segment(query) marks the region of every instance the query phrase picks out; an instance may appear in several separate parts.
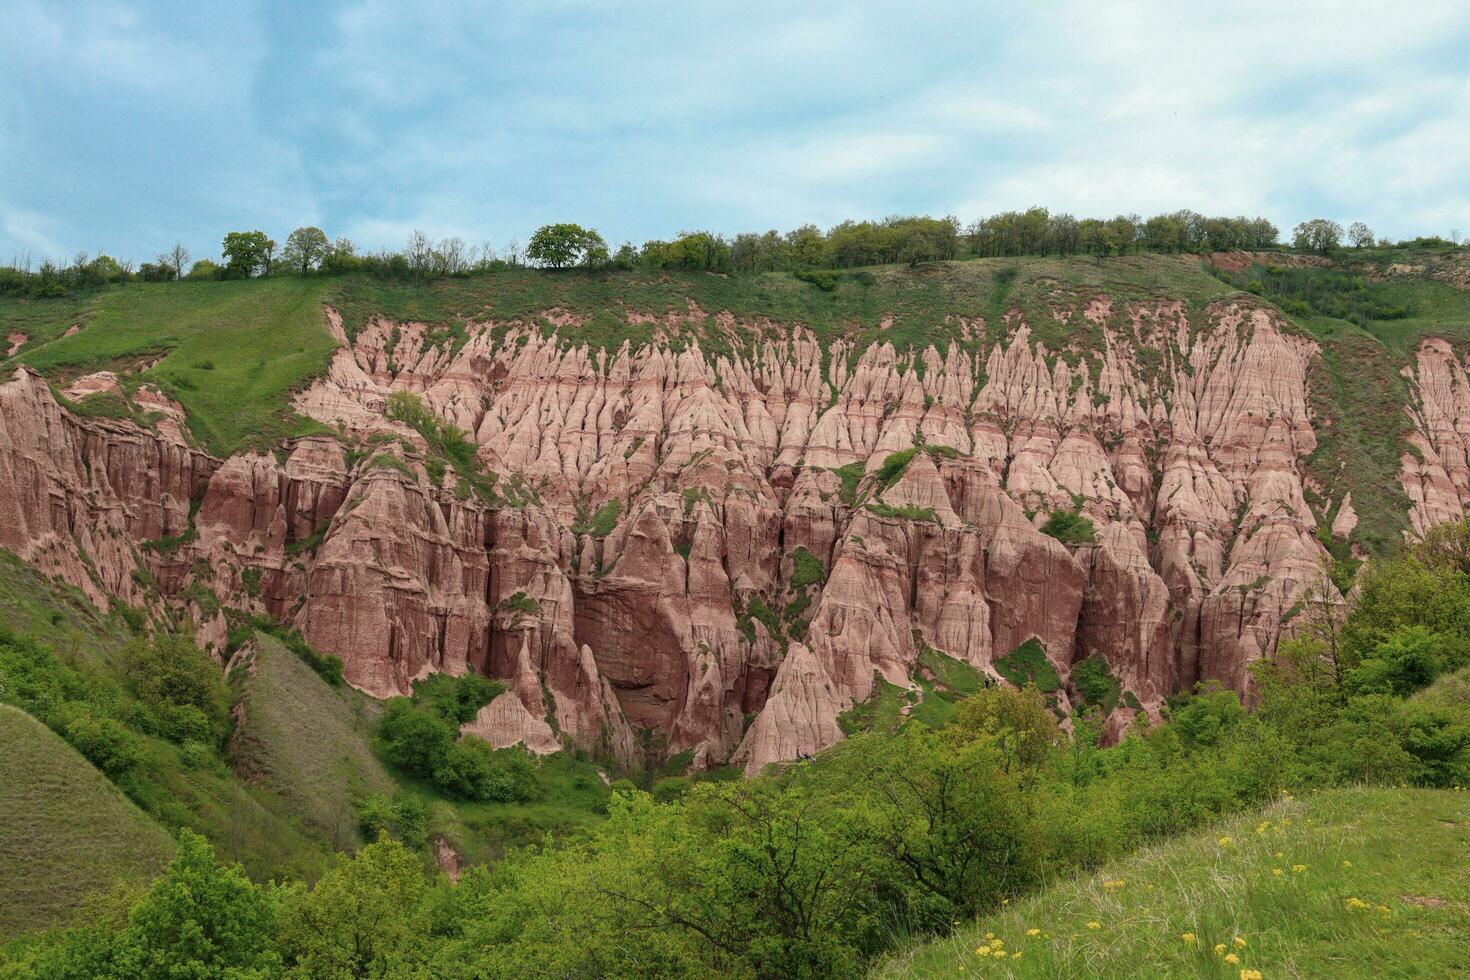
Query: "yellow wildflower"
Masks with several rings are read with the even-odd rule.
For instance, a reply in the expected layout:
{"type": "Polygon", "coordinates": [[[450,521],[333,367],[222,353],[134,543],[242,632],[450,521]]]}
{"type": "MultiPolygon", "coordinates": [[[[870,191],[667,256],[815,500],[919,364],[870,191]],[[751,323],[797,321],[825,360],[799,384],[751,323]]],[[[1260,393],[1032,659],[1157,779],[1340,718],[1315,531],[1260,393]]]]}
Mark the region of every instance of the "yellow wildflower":
{"type": "Polygon", "coordinates": [[[1096,921],[1090,921],[1086,924],[1088,929],[1092,930],[1096,930],[1100,929],[1100,923],[1096,921]]]}
{"type": "Polygon", "coordinates": [[[1274,876],[1282,876],[1283,871],[1280,867],[1271,869],[1274,876]]]}
{"type": "Polygon", "coordinates": [[[1040,935],[1041,931],[1039,928],[1033,927],[1026,930],[1026,935],[1031,937],[1035,937],[1040,935]]]}
{"type": "Polygon", "coordinates": [[[975,950],[976,956],[988,956],[991,951],[990,946],[978,946],[975,950]]]}
{"type": "Polygon", "coordinates": [[[1384,915],[1390,914],[1390,910],[1388,906],[1380,904],[1376,906],[1378,911],[1384,915]]]}
{"type": "Polygon", "coordinates": [[[1005,958],[1006,954],[1003,950],[997,949],[992,952],[992,957],[997,958],[1005,958]]]}
{"type": "Polygon", "coordinates": [[[1273,853],[1273,857],[1279,859],[1283,857],[1283,852],[1278,851],[1273,853]]]}
{"type": "Polygon", "coordinates": [[[1003,906],[1008,906],[1009,904],[1009,900],[1008,898],[1004,898],[1002,902],[1003,906]]]}
{"type": "Polygon", "coordinates": [[[1220,837],[1218,842],[1221,847],[1226,847],[1230,845],[1232,841],[1232,837],[1227,836],[1220,837]]]}
{"type": "Polygon", "coordinates": [[[1343,860],[1343,868],[1349,868],[1353,867],[1351,860],[1343,860]]]}
{"type": "Polygon", "coordinates": [[[1239,957],[1233,953],[1231,953],[1224,957],[1225,962],[1232,965],[1237,965],[1240,961],[1239,957]]]}
{"type": "Polygon", "coordinates": [[[1011,954],[1011,959],[1015,960],[1021,958],[1023,952],[1019,951],[1016,951],[1011,954]]]}
{"type": "Polygon", "coordinates": [[[1223,954],[1226,948],[1225,944],[1221,943],[1217,943],[1213,948],[1214,952],[1217,956],[1223,954]]]}
{"type": "Polygon", "coordinates": [[[996,938],[994,932],[986,932],[986,939],[992,941],[996,938]]]}
{"type": "Polygon", "coordinates": [[[1001,949],[1004,945],[1003,940],[997,938],[991,941],[991,945],[996,949],[1001,949]]]}
{"type": "Polygon", "coordinates": [[[1295,873],[1301,873],[1306,870],[1306,866],[1301,864],[1293,864],[1290,869],[1295,873]]]}
{"type": "Polygon", "coordinates": [[[1270,826],[1270,821],[1262,821],[1256,828],[1256,834],[1263,834],[1270,826]]]}
{"type": "Polygon", "coordinates": [[[1346,905],[1349,909],[1358,910],[1368,909],[1370,904],[1356,897],[1349,897],[1346,901],[1346,905]]]}
{"type": "Polygon", "coordinates": [[[1240,980],[1264,980],[1261,971],[1253,969],[1242,969],[1240,972],[1240,980]]]}
{"type": "Polygon", "coordinates": [[[1233,939],[1233,944],[1239,948],[1245,948],[1247,944],[1246,940],[1242,937],[1237,935],[1233,939]]]}
{"type": "Polygon", "coordinates": [[[1196,942],[1196,935],[1192,932],[1186,932],[1181,935],[1181,938],[1186,945],[1194,945],[1196,942]]]}

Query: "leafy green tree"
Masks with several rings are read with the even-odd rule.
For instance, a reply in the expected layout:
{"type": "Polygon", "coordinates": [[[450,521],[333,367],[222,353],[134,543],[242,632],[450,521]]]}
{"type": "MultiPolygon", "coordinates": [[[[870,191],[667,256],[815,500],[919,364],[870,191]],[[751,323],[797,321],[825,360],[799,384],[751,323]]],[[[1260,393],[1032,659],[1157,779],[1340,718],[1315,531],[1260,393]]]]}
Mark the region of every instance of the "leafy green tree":
{"type": "Polygon", "coordinates": [[[250,882],[238,865],[226,869],[216,864],[213,848],[200,836],[185,828],[180,834],[179,852],[165,873],[130,914],[129,922],[118,941],[116,976],[187,978],[261,978],[275,975],[280,963],[274,948],[275,906],[268,896],[250,882]]]}
{"type": "Polygon", "coordinates": [[[331,250],[331,245],[327,237],[321,229],[314,226],[300,227],[291,232],[286,241],[282,254],[282,260],[303,275],[318,267],[331,250]]]}
{"type": "Polygon", "coordinates": [[[228,727],[230,698],[221,667],[197,647],[190,633],[157,634],[153,639],[137,638],[124,647],[122,658],[125,670],[139,699],[150,709],[158,724],[161,734],[180,742],[193,739],[213,745],[219,745],[228,727]]]}
{"type": "Polygon", "coordinates": [[[352,980],[356,978],[411,975],[428,954],[431,945],[430,890],[418,857],[399,842],[384,838],[366,846],[325,875],[310,890],[297,886],[287,891],[281,904],[279,946],[290,977],[352,980]]]}
{"type": "Polygon", "coordinates": [[[1374,235],[1371,229],[1364,223],[1360,221],[1351,223],[1347,231],[1348,238],[1354,248],[1359,249],[1372,247],[1374,243],[1374,235]]]}
{"type": "Polygon", "coordinates": [[[415,706],[406,698],[394,698],[389,701],[379,724],[378,734],[383,743],[385,756],[390,763],[406,771],[428,778],[442,766],[455,740],[456,728],[432,712],[415,706]]]}
{"type": "Polygon", "coordinates": [[[1007,771],[1005,755],[988,733],[959,738],[914,727],[905,730],[897,740],[875,740],[867,757],[882,760],[864,777],[869,787],[864,830],[898,867],[902,868],[920,893],[940,904],[932,913],[941,922],[976,914],[1034,883],[1040,870],[1040,845],[1018,774],[1007,771]]]}
{"type": "Polygon", "coordinates": [[[258,274],[268,274],[276,243],[263,232],[255,230],[247,232],[231,232],[226,234],[222,243],[222,249],[226,262],[225,271],[228,278],[249,278],[258,274]]]}
{"type": "Polygon", "coordinates": [[[1301,251],[1308,251],[1325,254],[1335,251],[1339,246],[1344,231],[1339,224],[1331,220],[1319,218],[1301,223],[1293,230],[1293,247],[1301,251]]]}
{"type": "Polygon", "coordinates": [[[190,280],[209,280],[219,278],[223,272],[222,267],[208,259],[201,259],[194,262],[186,278],[190,280]]]}
{"type": "Polygon", "coordinates": [[[526,253],[530,259],[554,269],[566,268],[583,263],[592,264],[607,259],[607,245],[596,231],[571,223],[560,223],[543,226],[536,231],[529,242],[526,253]]]}
{"type": "Polygon", "coordinates": [[[984,737],[989,739],[998,754],[1000,770],[1008,774],[1014,774],[1026,782],[1033,780],[1061,740],[1061,732],[1041,693],[1033,685],[1022,689],[997,686],[987,688],[959,703],[949,737],[966,741],[984,737]]]}

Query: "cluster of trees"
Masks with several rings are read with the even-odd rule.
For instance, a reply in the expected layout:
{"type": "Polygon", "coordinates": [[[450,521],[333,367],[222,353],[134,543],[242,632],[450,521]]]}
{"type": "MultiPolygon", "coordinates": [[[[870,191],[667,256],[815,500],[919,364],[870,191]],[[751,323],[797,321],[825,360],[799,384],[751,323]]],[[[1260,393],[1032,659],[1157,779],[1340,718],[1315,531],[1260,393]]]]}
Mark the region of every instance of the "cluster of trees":
{"type": "MultiPolygon", "coordinates": [[[[332,240],[315,225],[294,229],[281,247],[263,231],[231,231],[222,240],[222,260],[201,259],[191,264],[189,251],[181,243],[139,266],[104,255],[91,258],[82,252],[67,266],[48,261],[34,272],[25,261],[0,268],[0,295],[55,296],[120,282],[250,278],[266,275],[302,275],[365,272],[385,278],[425,279],[487,272],[530,264],[552,269],[677,269],[715,272],[802,271],[851,268],[886,263],[918,264],[967,256],[1108,255],[1278,249],[1279,230],[1266,218],[1209,217],[1187,209],[1151,217],[1081,218],[1037,207],[1004,212],[962,225],[958,217],[896,216],[877,221],[845,221],[824,232],[811,223],[787,232],[741,233],[731,237],[704,230],[682,232],[672,240],[649,240],[640,247],[626,241],[614,251],[597,231],[570,222],[539,227],[523,250],[516,240],[499,249],[486,243],[474,247],[457,236],[434,240],[416,230],[401,251],[362,252],[345,236],[332,240]]],[[[1337,222],[1320,218],[1300,223],[1292,231],[1291,248],[1326,255],[1341,248],[1345,239],[1354,249],[1388,245],[1360,221],[1344,229],[1337,222]]],[[[1448,240],[1436,237],[1397,243],[1402,247],[1451,247],[1459,242],[1458,231],[1448,240]]]]}
{"type": "Polygon", "coordinates": [[[413,696],[390,699],[377,729],[382,755],[404,774],[425,780],[451,798],[482,802],[523,802],[536,798],[540,789],[533,760],[521,747],[496,750],[480,737],[459,735],[460,726],[472,720],[481,708],[505,691],[504,685],[472,674],[459,677],[439,674],[415,683],[413,696]]]}
{"type": "Polygon", "coordinates": [[[230,728],[230,699],[220,666],[199,649],[189,633],[162,633],[150,638],[137,637],[123,648],[119,657],[125,683],[121,684],[85,667],[60,663],[46,648],[0,628],[0,698],[22,708],[50,727],[137,800],[146,801],[153,796],[150,786],[157,774],[148,770],[146,735],[176,743],[190,764],[208,764],[216,759],[230,728]]]}
{"type": "MultiPolygon", "coordinates": [[[[912,720],[894,733],[861,733],[814,761],[738,783],[678,781],[674,791],[646,794],[625,786],[613,795],[607,822],[563,844],[513,852],[492,869],[472,868],[456,884],[424,874],[421,813],[403,813],[379,800],[362,818],[384,834],[313,885],[253,886],[238,870],[218,867],[206,843],[185,833],[175,862],[151,890],[95,922],[13,943],[0,956],[7,976],[188,975],[509,977],[531,975],[855,976],[906,936],[939,932],[1058,876],[1096,867],[1130,849],[1295,790],[1362,782],[1450,786],[1470,782],[1470,704],[1436,679],[1470,667],[1470,524],[1436,530],[1403,556],[1363,569],[1360,598],[1349,614],[1326,579],[1301,599],[1297,636],[1254,667],[1260,707],[1248,712],[1234,693],[1210,686],[1170,700],[1164,725],[1137,724],[1116,747],[1100,748],[1098,714],[1078,714],[1068,737],[1036,688],[990,687],[959,703],[953,722],[937,729],[912,720]]],[[[417,710],[449,723],[471,711],[484,694],[445,680],[388,710],[397,719],[417,710]]],[[[1090,684],[1106,687],[1105,664],[1095,664],[1090,684]]]]}

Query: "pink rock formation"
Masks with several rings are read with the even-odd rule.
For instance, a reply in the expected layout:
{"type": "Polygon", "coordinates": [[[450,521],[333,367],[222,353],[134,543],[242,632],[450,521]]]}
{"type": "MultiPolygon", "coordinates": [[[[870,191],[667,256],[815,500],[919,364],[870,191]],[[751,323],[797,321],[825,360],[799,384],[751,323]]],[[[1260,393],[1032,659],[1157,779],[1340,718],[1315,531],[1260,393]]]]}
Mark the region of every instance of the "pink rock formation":
{"type": "MultiPolygon", "coordinates": [[[[379,697],[401,692],[429,672],[485,672],[510,684],[466,729],[541,753],[570,740],[626,762],[650,745],[663,758],[686,753],[698,767],[740,762],[748,771],[825,748],[842,737],[838,716],[872,695],[877,681],[911,688],[920,651],[931,647],[996,678],[995,661],[1035,638],[1064,678],[1079,659],[1101,655],[1149,713],[1170,693],[1208,676],[1248,693],[1247,664],[1277,642],[1281,618],[1323,554],[1300,474],[1315,444],[1305,379],[1316,348],[1259,307],[1231,303],[1196,314],[1170,300],[1124,306],[1101,295],[1064,314],[1102,338],[1101,348],[1052,351],[1013,313],[1004,341],[985,347],[981,323],[961,323],[960,342],[913,352],[835,342],[825,351],[806,330],[690,309],[652,322],[666,340],[604,352],[579,343],[577,317],[548,310],[557,334],[519,324],[472,324],[461,345],[420,325],[371,321],[355,339],[328,313],[339,347],[325,376],[296,397],[296,408],[344,433],[293,441],[281,453],[214,460],[188,447],[174,406],[150,400],[163,415],[153,428],[66,413],[40,379],[24,369],[0,388],[0,494],[16,503],[0,514],[0,543],[100,597],[187,603],[199,585],[226,601],[298,625],[313,645],[342,657],[349,682],[379,697]],[[412,391],[440,418],[469,432],[496,487],[493,497],[468,491],[415,431],[384,416],[388,397],[412,391]],[[1050,512],[1077,508],[1097,526],[1097,542],[1066,546],[1037,530],[1050,512]],[[730,347],[708,354],[684,327],[710,322],[730,347]],[[820,560],[825,581],[795,583],[798,548],[820,560]],[[918,447],[909,465],[883,485],[877,474],[888,455],[918,447]],[[192,501],[197,538],[163,550],[139,545],[188,531],[192,501]],[[594,533],[593,513],[613,501],[619,517],[594,533]],[[156,592],[134,581],[137,567],[154,576],[156,592]]],[[[1455,423],[1470,418],[1470,387],[1453,353],[1425,345],[1415,380],[1425,462],[1404,479],[1421,523],[1470,503],[1470,448],[1455,423]]]]}

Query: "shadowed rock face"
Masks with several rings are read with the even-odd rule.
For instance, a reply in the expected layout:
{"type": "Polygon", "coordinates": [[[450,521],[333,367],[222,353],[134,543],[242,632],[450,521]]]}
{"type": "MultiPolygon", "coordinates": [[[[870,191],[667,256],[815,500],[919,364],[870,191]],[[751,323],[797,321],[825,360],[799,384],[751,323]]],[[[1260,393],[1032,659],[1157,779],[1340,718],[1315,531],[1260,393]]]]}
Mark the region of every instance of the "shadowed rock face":
{"type": "MultiPolygon", "coordinates": [[[[1078,660],[1097,654],[1150,714],[1168,694],[1208,677],[1248,694],[1247,664],[1273,646],[1302,585],[1317,576],[1323,553],[1303,490],[1304,459],[1316,447],[1305,379],[1316,348],[1259,307],[1223,304],[1192,316],[1178,302],[1115,309],[1101,296],[1071,315],[1099,341],[1086,350],[1050,351],[1017,319],[994,347],[970,339],[969,323],[946,351],[821,345],[802,329],[713,318],[727,337],[720,354],[666,341],[608,353],[578,345],[576,320],[562,315],[556,335],[514,324],[473,325],[461,347],[434,343],[424,325],[373,322],[351,341],[328,310],[340,347],[326,376],[297,397],[296,408],[344,435],[297,439],[278,453],[216,460],[188,447],[176,408],[153,392],[157,429],[67,413],[37,376],[24,370],[0,387],[0,499],[0,543],[100,598],[180,603],[204,623],[200,635],[219,644],[224,623],[197,606],[200,590],[300,627],[314,646],[342,657],[349,682],[379,697],[401,692],[427,673],[476,671],[507,679],[510,690],[470,725],[492,742],[552,750],[559,734],[626,760],[651,744],[666,757],[690,751],[697,766],[739,762],[749,770],[825,748],[842,737],[837,716],[873,695],[879,680],[910,689],[921,649],[935,648],[996,678],[995,662],[1034,638],[1063,679],[1078,660]],[[468,432],[498,483],[494,496],[457,491],[419,434],[383,414],[394,391],[413,391],[440,417],[468,432]],[[1096,543],[1065,545],[1037,530],[1050,512],[1078,507],[1097,527],[1096,543]],[[162,550],[138,545],[187,531],[194,500],[197,537],[162,550]],[[615,500],[619,516],[594,533],[590,515],[615,500]],[[918,447],[907,465],[882,469],[886,458],[918,447]]],[[[1452,351],[1429,344],[1419,353],[1414,410],[1423,461],[1404,457],[1415,528],[1461,514],[1470,497],[1470,383],[1452,351]]]]}

